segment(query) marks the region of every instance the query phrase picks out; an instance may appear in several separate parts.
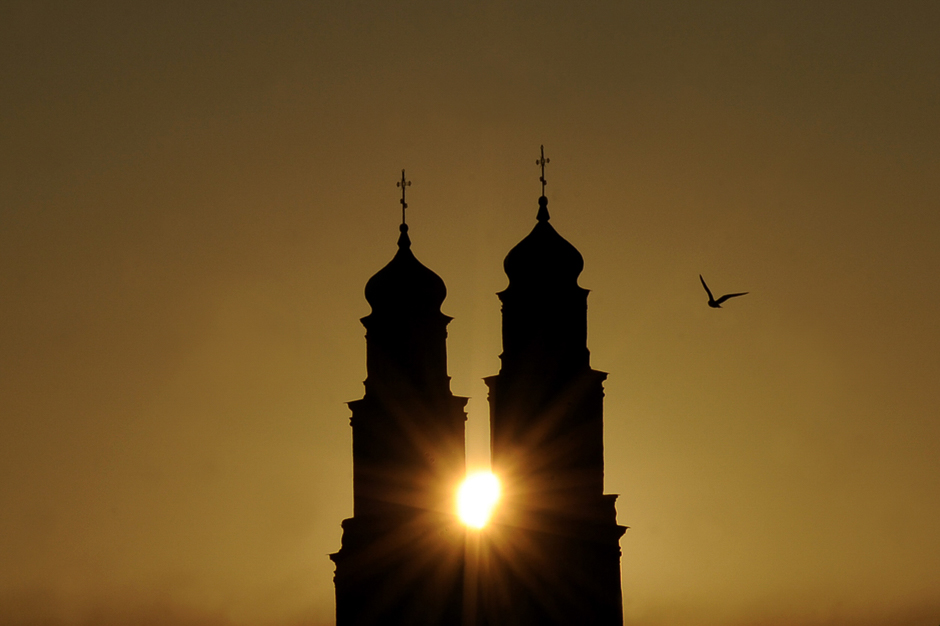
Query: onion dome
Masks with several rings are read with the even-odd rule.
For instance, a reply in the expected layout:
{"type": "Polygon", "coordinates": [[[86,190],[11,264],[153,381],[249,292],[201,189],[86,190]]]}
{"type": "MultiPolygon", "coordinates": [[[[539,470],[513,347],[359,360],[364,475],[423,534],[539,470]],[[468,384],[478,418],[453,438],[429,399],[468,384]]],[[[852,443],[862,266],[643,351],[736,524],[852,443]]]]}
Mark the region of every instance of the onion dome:
{"type": "Polygon", "coordinates": [[[544,195],[539,198],[538,222],[531,232],[510,251],[504,261],[504,269],[510,280],[510,285],[519,284],[524,286],[532,284],[561,284],[573,282],[576,286],[577,279],[583,268],[583,257],[577,249],[560,235],[549,223],[548,200],[544,195]]]}
{"type": "Polygon", "coordinates": [[[418,261],[410,249],[411,244],[406,223],[400,225],[399,249],[391,261],[368,281],[365,288],[365,297],[372,307],[374,313],[387,311],[402,312],[440,312],[440,308],[446,296],[446,287],[443,280],[436,274],[418,261]]]}

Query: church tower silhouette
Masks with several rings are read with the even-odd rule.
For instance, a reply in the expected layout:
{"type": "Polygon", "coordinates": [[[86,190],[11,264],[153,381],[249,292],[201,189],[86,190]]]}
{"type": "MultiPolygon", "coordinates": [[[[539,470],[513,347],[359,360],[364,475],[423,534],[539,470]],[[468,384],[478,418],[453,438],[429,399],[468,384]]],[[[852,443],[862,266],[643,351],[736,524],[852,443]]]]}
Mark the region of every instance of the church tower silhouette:
{"type": "Polygon", "coordinates": [[[608,374],[590,368],[587,344],[587,294],[576,282],[584,264],[581,254],[550,225],[543,171],[543,194],[539,199],[536,227],[505,257],[504,266],[510,286],[501,293],[503,348],[500,373],[485,380],[489,388],[492,468],[503,484],[503,496],[485,543],[486,564],[480,574],[485,624],[611,626],[623,624],[619,540],[627,528],[616,524],[615,495],[604,495],[603,420],[603,382],[608,374]]]}
{"type": "Polygon", "coordinates": [[[603,383],[606,373],[591,369],[587,344],[587,294],[577,281],[583,267],[583,256],[550,225],[542,150],[542,192],[535,227],[504,259],[509,285],[501,294],[503,347],[499,374],[488,377],[492,467],[502,483],[503,494],[492,522],[480,531],[467,529],[455,519],[454,492],[465,471],[464,430],[466,399],[451,395],[446,367],[446,327],[450,319],[439,311],[447,292],[442,280],[414,258],[404,218],[406,181],[402,172],[402,220],[399,250],[391,262],[368,281],[365,292],[373,312],[362,320],[367,330],[367,373],[365,398],[348,404],[352,408],[354,516],[344,521],[342,547],[334,559],[337,626],[362,626],[376,624],[507,626],[623,626],[619,539],[627,529],[616,522],[615,495],[604,495],[603,420],[603,383]]]}
{"type": "Polygon", "coordinates": [[[453,513],[453,494],[465,472],[465,399],[452,395],[446,364],[446,327],[451,319],[439,310],[447,294],[443,280],[414,257],[404,217],[406,185],[402,171],[402,221],[396,256],[368,281],[364,292],[373,312],[361,320],[366,329],[367,374],[364,398],[350,403],[353,435],[353,517],[343,521],[342,548],[330,558],[335,562],[336,618],[338,626],[363,626],[373,624],[461,624],[464,531],[453,513]]]}

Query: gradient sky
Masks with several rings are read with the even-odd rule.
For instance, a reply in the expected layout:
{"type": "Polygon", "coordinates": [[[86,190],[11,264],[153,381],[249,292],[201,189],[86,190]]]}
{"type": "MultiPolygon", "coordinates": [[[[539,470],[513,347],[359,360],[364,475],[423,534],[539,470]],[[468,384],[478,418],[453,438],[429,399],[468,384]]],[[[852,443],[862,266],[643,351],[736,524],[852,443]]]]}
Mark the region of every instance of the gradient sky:
{"type": "Polygon", "coordinates": [[[539,144],[546,145],[552,224],[584,254],[592,366],[610,373],[605,404],[607,492],[619,494],[626,624],[936,626],[940,619],[940,8],[937,2],[496,2],[5,2],[0,7],[0,612],[2,625],[298,626],[333,623],[332,562],[351,503],[351,435],[345,403],[363,396],[365,282],[394,255],[400,216],[395,180],[408,169],[412,250],[448,285],[449,365],[454,393],[469,397],[468,456],[474,468],[488,463],[485,377],[498,371],[503,256],[536,224],[539,144]],[[718,311],[706,307],[700,272],[716,292],[751,291],[718,311]]]}

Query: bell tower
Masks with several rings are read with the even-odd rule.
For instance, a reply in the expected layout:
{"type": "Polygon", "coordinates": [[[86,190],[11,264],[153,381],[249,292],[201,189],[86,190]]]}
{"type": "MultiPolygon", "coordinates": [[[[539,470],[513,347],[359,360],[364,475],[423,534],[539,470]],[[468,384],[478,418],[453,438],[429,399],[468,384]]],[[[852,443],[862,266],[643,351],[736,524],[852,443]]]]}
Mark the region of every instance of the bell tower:
{"type": "Polygon", "coordinates": [[[373,312],[361,320],[366,329],[367,374],[364,398],[349,403],[353,436],[353,516],[343,522],[342,548],[330,558],[335,562],[336,626],[363,626],[375,624],[459,624],[461,620],[464,534],[454,515],[453,494],[465,471],[465,399],[451,394],[446,362],[446,327],[451,319],[439,310],[447,294],[443,280],[414,257],[405,217],[405,189],[409,183],[402,172],[402,218],[397,252],[391,261],[368,281],[364,292],[373,312]]]}
{"type": "Polygon", "coordinates": [[[510,284],[501,294],[503,348],[500,373],[485,380],[489,388],[492,466],[503,484],[503,497],[489,532],[489,567],[484,610],[486,624],[617,626],[623,625],[619,540],[626,529],[616,523],[615,495],[604,495],[603,420],[603,382],[608,374],[590,368],[587,344],[587,290],[577,284],[584,261],[579,251],[559,234],[550,223],[542,152],[542,191],[534,229],[508,253],[503,264],[510,284]]]}

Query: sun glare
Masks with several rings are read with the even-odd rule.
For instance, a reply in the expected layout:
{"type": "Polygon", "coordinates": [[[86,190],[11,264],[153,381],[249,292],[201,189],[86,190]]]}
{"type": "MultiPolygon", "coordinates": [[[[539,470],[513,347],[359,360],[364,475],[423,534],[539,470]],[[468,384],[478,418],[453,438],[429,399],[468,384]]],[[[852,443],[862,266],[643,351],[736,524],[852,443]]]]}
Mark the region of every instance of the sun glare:
{"type": "Polygon", "coordinates": [[[468,476],[459,488],[457,496],[457,504],[458,514],[463,523],[474,528],[482,528],[486,525],[490,518],[500,495],[500,485],[496,476],[488,472],[480,472],[468,476]]]}

